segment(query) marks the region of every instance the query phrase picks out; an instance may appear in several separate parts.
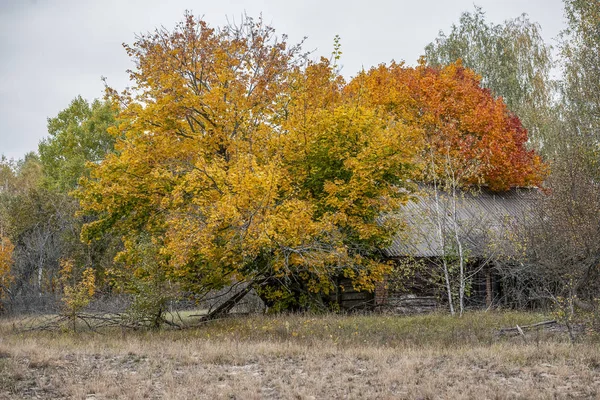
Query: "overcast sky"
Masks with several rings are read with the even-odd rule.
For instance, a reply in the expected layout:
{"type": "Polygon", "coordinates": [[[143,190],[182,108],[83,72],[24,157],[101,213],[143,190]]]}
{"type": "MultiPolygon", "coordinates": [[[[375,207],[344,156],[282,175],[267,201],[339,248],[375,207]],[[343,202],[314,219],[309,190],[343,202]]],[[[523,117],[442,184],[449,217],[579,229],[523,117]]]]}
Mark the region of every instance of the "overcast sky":
{"type": "Polygon", "coordinates": [[[440,30],[447,32],[463,11],[472,11],[475,3],[483,8],[489,21],[496,23],[527,13],[533,21],[540,23],[545,40],[552,43],[564,25],[562,0],[429,0],[310,0],[306,1],[258,0],[210,0],[0,0],[0,154],[19,159],[28,151],[36,150],[40,140],[47,135],[46,123],[79,94],[90,100],[103,95],[102,75],[107,77],[109,85],[117,89],[127,86],[126,70],[133,66],[120,44],[133,42],[135,34],[149,31],[160,25],[170,29],[181,19],[186,8],[213,25],[223,25],[228,18],[239,17],[244,11],[251,16],[263,15],[264,20],[272,25],[279,34],[288,33],[291,42],[297,42],[307,35],[305,50],[316,50],[315,54],[330,56],[334,35],[341,35],[343,75],[350,77],[360,70],[392,59],[413,64],[423,52],[424,47],[435,38],[440,30]]]}

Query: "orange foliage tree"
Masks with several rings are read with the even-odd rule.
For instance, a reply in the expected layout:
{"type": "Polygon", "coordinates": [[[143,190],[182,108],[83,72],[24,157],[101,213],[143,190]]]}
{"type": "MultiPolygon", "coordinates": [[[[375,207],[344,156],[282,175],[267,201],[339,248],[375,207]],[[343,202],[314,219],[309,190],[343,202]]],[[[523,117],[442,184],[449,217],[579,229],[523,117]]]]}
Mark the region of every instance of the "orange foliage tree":
{"type": "Polygon", "coordinates": [[[456,263],[459,313],[463,313],[468,281],[466,270],[467,255],[461,239],[460,224],[456,209],[460,189],[485,186],[496,192],[516,187],[539,185],[547,172],[539,156],[526,148],[527,134],[519,119],[508,110],[502,98],[495,98],[489,90],[481,87],[480,77],[457,62],[443,67],[428,67],[422,59],[416,68],[408,68],[401,64],[382,65],[360,74],[348,85],[347,92],[350,97],[363,98],[374,107],[388,114],[390,118],[405,121],[421,130],[423,145],[418,155],[421,167],[418,180],[432,184],[434,193],[437,236],[441,244],[441,263],[450,311],[454,315],[454,285],[451,277],[452,263],[456,263]],[[444,206],[440,201],[440,189],[450,196],[450,204],[444,206]],[[452,223],[448,226],[441,221],[449,215],[452,223]]]}
{"type": "Polygon", "coordinates": [[[461,185],[484,185],[495,191],[502,191],[514,187],[536,186],[542,183],[546,170],[539,156],[526,148],[527,134],[518,117],[508,110],[502,98],[495,98],[489,90],[481,87],[480,77],[471,70],[463,67],[460,61],[443,67],[429,67],[422,60],[416,68],[406,67],[402,64],[381,65],[357,76],[347,87],[349,95],[365,97],[369,103],[386,111],[393,117],[416,125],[422,130],[424,141],[421,156],[427,168],[423,169],[422,180],[430,180],[432,175],[443,176],[449,167],[459,178],[461,185]]]}
{"type": "Polygon", "coordinates": [[[12,281],[11,268],[13,260],[12,259],[12,255],[14,250],[14,246],[10,240],[6,237],[0,235],[0,299],[4,297],[7,293],[7,291],[12,281]]]}

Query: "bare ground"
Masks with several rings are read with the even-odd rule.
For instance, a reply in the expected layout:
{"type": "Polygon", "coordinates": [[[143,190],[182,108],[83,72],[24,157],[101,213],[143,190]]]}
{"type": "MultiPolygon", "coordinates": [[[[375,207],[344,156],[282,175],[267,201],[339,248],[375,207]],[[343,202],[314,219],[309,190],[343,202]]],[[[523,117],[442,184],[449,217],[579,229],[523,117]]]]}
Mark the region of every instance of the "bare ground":
{"type": "Polygon", "coordinates": [[[392,328],[404,332],[394,319],[368,317],[365,327],[359,319],[293,317],[289,319],[267,319],[261,317],[232,322],[225,322],[181,332],[167,331],[148,333],[110,331],[103,335],[88,333],[10,333],[6,328],[0,332],[0,399],[64,398],[85,399],[307,399],[338,398],[361,399],[495,399],[600,398],[600,347],[591,339],[572,345],[562,337],[536,333],[525,339],[521,337],[494,339],[489,331],[468,335],[467,323],[456,326],[453,341],[426,335],[428,331],[436,329],[435,318],[412,320],[413,329],[421,332],[408,341],[401,337],[388,336],[392,328]],[[342,322],[352,325],[355,331],[345,330],[342,322]],[[328,336],[320,328],[327,327],[328,336]],[[310,338],[303,334],[313,332],[310,338]],[[483,333],[491,335],[488,341],[483,333]]]}

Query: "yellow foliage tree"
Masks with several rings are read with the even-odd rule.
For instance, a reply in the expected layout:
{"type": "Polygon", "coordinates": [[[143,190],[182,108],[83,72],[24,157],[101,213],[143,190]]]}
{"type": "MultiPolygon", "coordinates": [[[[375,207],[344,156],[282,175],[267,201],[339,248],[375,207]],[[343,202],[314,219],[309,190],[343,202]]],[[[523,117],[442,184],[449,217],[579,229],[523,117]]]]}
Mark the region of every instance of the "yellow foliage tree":
{"type": "Polygon", "coordinates": [[[344,95],[345,82],[326,58],[312,63],[302,55],[300,45],[292,46],[274,36],[273,29],[248,17],[238,25],[215,30],[189,14],[171,33],[163,29],[140,37],[134,45],[125,47],[137,66],[131,73],[133,88],[122,93],[109,92],[122,106],[119,126],[114,128],[116,152],[92,168],[91,178],[82,180],[78,195],[84,212],[95,213],[100,218],[84,227],[84,238],[89,240],[111,230],[124,238],[125,247],[120,258],[130,277],[141,276],[140,264],[130,263],[142,236],[156,248],[160,258],[161,275],[198,294],[235,281],[255,282],[267,297],[297,304],[317,300],[333,288],[333,277],[342,275],[351,278],[356,288],[371,290],[390,269],[381,254],[400,223],[390,217],[381,222],[378,218],[409,198],[415,155],[421,144],[421,132],[355,98],[344,95]]]}
{"type": "Polygon", "coordinates": [[[64,308],[64,312],[71,323],[74,331],[76,328],[76,322],[81,312],[88,306],[92,299],[96,289],[95,275],[93,268],[87,268],[82,271],[79,277],[74,267],[74,261],[67,259],[61,261],[60,280],[63,287],[63,295],[62,300],[64,308]]]}

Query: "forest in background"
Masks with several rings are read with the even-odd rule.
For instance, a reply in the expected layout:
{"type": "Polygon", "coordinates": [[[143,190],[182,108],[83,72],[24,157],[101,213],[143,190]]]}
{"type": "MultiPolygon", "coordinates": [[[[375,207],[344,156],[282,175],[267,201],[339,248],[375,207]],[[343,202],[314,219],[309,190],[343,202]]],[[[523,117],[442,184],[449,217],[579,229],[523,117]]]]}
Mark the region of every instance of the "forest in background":
{"type": "MultiPolygon", "coordinates": [[[[323,299],[333,288],[335,276],[350,278],[356,288],[370,290],[392,271],[382,252],[403,221],[378,219],[406,202],[418,189],[414,182],[430,182],[446,192],[484,186],[501,192],[512,187],[539,186],[542,190],[531,223],[516,228],[514,242],[520,244],[498,256],[498,270],[528,297],[557,308],[567,320],[578,315],[595,315],[600,261],[600,203],[598,149],[600,130],[600,3],[565,0],[566,30],[561,34],[555,60],[537,25],[524,15],[497,25],[487,22],[481,8],[465,13],[449,33],[441,33],[424,51],[424,56],[413,68],[400,63],[375,66],[346,81],[338,71],[342,56],[340,38],[335,38],[332,55],[320,59],[277,36],[272,28],[248,17],[239,24],[214,29],[191,15],[171,31],[163,29],[143,35],[125,49],[133,60],[132,89],[119,93],[107,87],[106,98],[90,103],[79,97],[48,122],[48,138],[21,160],[2,160],[0,167],[0,285],[3,313],[62,312],[72,316],[100,300],[124,299],[130,320],[156,325],[168,322],[163,315],[174,302],[200,303],[236,283],[240,293],[253,288],[272,309],[327,309],[323,299]],[[557,80],[550,76],[554,68],[561,71],[557,80]]],[[[466,288],[459,238],[449,245],[447,280],[435,283],[450,294],[448,304],[462,310],[466,288]]]]}

